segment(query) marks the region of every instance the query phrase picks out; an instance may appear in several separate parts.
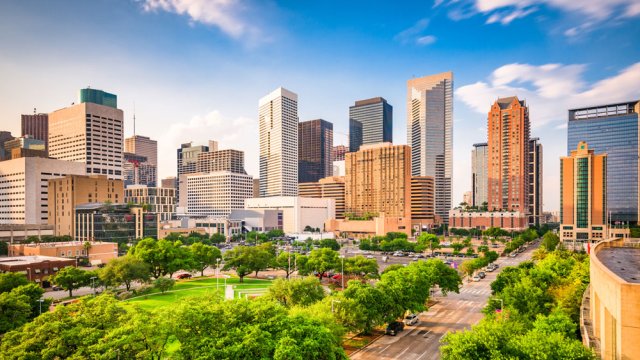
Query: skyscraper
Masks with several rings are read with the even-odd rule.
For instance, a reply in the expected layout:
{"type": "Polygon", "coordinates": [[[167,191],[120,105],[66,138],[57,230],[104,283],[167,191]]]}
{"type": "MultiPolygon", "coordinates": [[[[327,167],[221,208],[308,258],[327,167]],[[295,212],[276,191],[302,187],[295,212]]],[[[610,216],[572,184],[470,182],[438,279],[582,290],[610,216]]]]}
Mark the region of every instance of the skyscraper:
{"type": "Polygon", "coordinates": [[[407,143],[411,146],[412,176],[432,176],[435,180],[435,213],[442,219],[444,223],[448,223],[448,213],[451,208],[451,204],[453,152],[453,72],[447,72],[419,78],[411,79],[407,81],[407,143]]]}
{"type": "Polygon", "coordinates": [[[297,196],[298,190],[298,114],[297,106],[298,100],[297,94],[280,87],[259,100],[260,162],[260,197],[281,196],[297,196]]]}
{"type": "Polygon", "coordinates": [[[487,174],[488,160],[488,147],[487,143],[478,143],[473,145],[472,156],[472,206],[478,207],[482,207],[485,202],[487,202],[488,182],[487,174]]]}
{"type": "Polygon", "coordinates": [[[134,136],[125,139],[125,151],[131,153],[138,155],[143,156],[147,158],[147,163],[151,165],[157,166],[158,162],[157,161],[157,141],[153,140],[148,137],[139,135],[132,135],[134,136]]]}
{"type": "Polygon", "coordinates": [[[45,142],[45,152],[48,148],[48,114],[44,113],[45,114],[39,113],[41,114],[21,115],[21,136],[29,135],[34,139],[41,140],[45,142]]]}
{"type": "MultiPolygon", "coordinates": [[[[209,152],[210,147],[206,145],[194,145],[190,142],[188,143],[181,144],[181,147],[177,149],[177,173],[178,177],[183,174],[195,173],[196,171],[198,156],[200,153],[209,152]]],[[[215,144],[215,150],[217,150],[217,143],[213,142],[209,142],[215,144]]]]}
{"type": "Polygon", "coordinates": [[[299,123],[298,142],[298,155],[299,159],[298,178],[298,182],[302,183],[307,182],[315,182],[323,178],[331,176],[333,171],[332,155],[333,145],[333,124],[325,120],[319,119],[299,123]]]}
{"type": "Polygon", "coordinates": [[[382,97],[377,97],[369,99],[356,101],[354,106],[349,107],[350,130],[349,137],[349,148],[351,152],[358,151],[361,145],[366,144],[372,144],[384,142],[392,142],[393,107],[382,97]]]}
{"type": "Polygon", "coordinates": [[[79,96],[79,103],[92,103],[110,107],[117,108],[117,96],[114,94],[108,93],[104,91],[90,88],[80,89],[79,96]]]}
{"type": "Polygon", "coordinates": [[[598,154],[607,154],[607,207],[611,214],[611,221],[637,223],[639,214],[638,209],[638,179],[640,152],[638,138],[639,119],[640,113],[640,101],[631,101],[569,110],[567,153],[577,148],[579,142],[584,141],[598,154]]]}
{"type": "Polygon", "coordinates": [[[114,107],[102,105],[90,102],[85,102],[55,111],[49,114],[49,137],[48,144],[50,157],[64,160],[82,162],[86,164],[87,175],[101,174],[106,175],[110,179],[123,179],[123,111],[114,107]]]}
{"type": "Polygon", "coordinates": [[[345,155],[348,151],[349,153],[349,148],[347,146],[343,145],[337,145],[333,147],[332,152],[332,161],[341,161],[345,160],[345,155]]]}
{"type": "Polygon", "coordinates": [[[529,111],[525,102],[515,97],[501,98],[495,101],[488,114],[488,210],[520,211],[526,214],[529,210],[529,145],[530,134],[529,111]]]}
{"type": "Polygon", "coordinates": [[[539,138],[531,138],[529,142],[529,171],[528,175],[529,179],[529,189],[528,193],[529,201],[529,225],[539,225],[543,214],[543,149],[541,144],[539,138]]]}
{"type": "Polygon", "coordinates": [[[153,140],[148,137],[137,135],[125,139],[125,152],[124,156],[125,178],[125,186],[136,184],[154,187],[157,185],[157,141],[153,140]]]}

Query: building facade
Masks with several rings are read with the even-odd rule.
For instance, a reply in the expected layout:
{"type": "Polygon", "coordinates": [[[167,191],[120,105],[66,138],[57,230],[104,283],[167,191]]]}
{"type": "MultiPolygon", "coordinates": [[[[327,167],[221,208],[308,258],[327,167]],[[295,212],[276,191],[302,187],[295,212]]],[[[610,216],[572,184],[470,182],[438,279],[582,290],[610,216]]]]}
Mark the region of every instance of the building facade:
{"type": "Polygon", "coordinates": [[[333,176],[331,177],[323,178],[316,182],[302,183],[299,184],[299,197],[316,198],[331,198],[335,200],[335,219],[344,219],[345,209],[345,177],[333,176]]]}
{"type": "Polygon", "coordinates": [[[109,242],[126,243],[131,244],[134,240],[146,238],[157,238],[159,222],[157,215],[152,213],[145,212],[141,206],[129,206],[125,204],[88,203],[79,205],[75,208],[75,239],[82,242],[87,241],[109,242]]]}
{"type": "Polygon", "coordinates": [[[49,215],[48,198],[48,180],[69,175],[85,175],[85,163],[33,157],[26,157],[0,162],[0,224],[47,224],[49,215]]]}
{"type": "Polygon", "coordinates": [[[611,214],[611,223],[638,223],[638,173],[640,169],[640,150],[638,141],[640,121],[640,101],[610,104],[568,110],[568,131],[567,152],[568,156],[578,145],[583,140],[598,154],[607,154],[607,207],[611,214]]]}
{"type": "Polygon", "coordinates": [[[393,108],[383,97],[376,97],[374,98],[356,101],[354,105],[349,108],[349,151],[352,152],[358,151],[362,145],[393,141],[393,108]]]}
{"type": "Polygon", "coordinates": [[[110,107],[113,108],[117,108],[117,95],[113,94],[97,89],[86,88],[79,91],[79,103],[92,103],[110,107]]]}
{"type": "Polygon", "coordinates": [[[158,214],[159,221],[164,221],[172,219],[176,212],[176,201],[175,188],[153,187],[149,187],[142,185],[134,185],[124,188],[124,199],[125,203],[130,203],[145,206],[147,212],[158,214]]]}
{"type": "Polygon", "coordinates": [[[75,238],[75,208],[81,204],[90,203],[103,203],[122,204],[124,201],[124,185],[122,180],[111,180],[103,175],[92,175],[88,176],[80,175],[70,175],[62,178],[53,179],[49,180],[48,187],[48,224],[53,225],[56,236],[62,236],[67,235],[75,238]]]}
{"type": "Polygon", "coordinates": [[[543,149],[541,144],[539,138],[531,138],[529,142],[529,163],[528,167],[529,187],[528,195],[529,199],[529,208],[528,212],[529,216],[529,224],[535,226],[540,225],[543,221],[543,149]]]}
{"type": "Polygon", "coordinates": [[[435,211],[444,223],[448,223],[448,213],[452,206],[453,143],[453,72],[447,72],[438,74],[407,80],[407,143],[411,148],[412,176],[430,176],[435,178],[435,211]]]}
{"type": "Polygon", "coordinates": [[[158,166],[157,157],[157,141],[153,140],[148,137],[139,135],[135,135],[125,139],[125,152],[131,153],[142,156],[146,157],[148,163],[151,165],[158,166]]]}
{"type": "Polygon", "coordinates": [[[260,169],[260,197],[281,196],[297,196],[298,182],[298,97],[295,93],[280,87],[259,100],[259,113],[260,157],[259,161],[260,169]]]}
{"type": "Polygon", "coordinates": [[[118,257],[118,244],[113,242],[91,242],[87,245],[85,242],[77,241],[69,242],[57,242],[41,243],[15,244],[9,246],[9,256],[45,256],[67,258],[87,257],[92,264],[106,263],[114,258],[118,257]]]}
{"type": "Polygon", "coordinates": [[[44,113],[37,114],[33,114],[21,115],[21,136],[24,136],[28,135],[35,139],[45,141],[45,152],[48,148],[48,114],[44,113]]]}
{"type": "Polygon", "coordinates": [[[485,230],[492,227],[497,227],[509,231],[523,231],[529,228],[528,217],[526,213],[515,211],[463,211],[459,209],[454,209],[449,212],[450,223],[449,221],[449,228],[466,229],[474,229],[485,230]]]}
{"type": "Polygon", "coordinates": [[[250,175],[234,173],[227,171],[218,171],[216,172],[181,175],[180,186],[180,195],[178,206],[185,209],[187,214],[191,216],[208,216],[218,218],[225,218],[230,214],[232,210],[243,209],[245,206],[245,199],[250,199],[253,195],[253,179],[250,175]]]}
{"type": "Polygon", "coordinates": [[[169,176],[171,177],[163,178],[161,181],[161,187],[164,188],[171,188],[176,189],[177,187],[177,178],[173,176],[169,176]]]}
{"type": "Polygon", "coordinates": [[[124,154],[123,177],[125,186],[138,185],[142,185],[154,187],[157,181],[157,167],[148,162],[146,157],[132,153],[126,152],[124,154]]]}
{"type": "Polygon", "coordinates": [[[332,153],[331,157],[333,161],[344,161],[346,152],[349,152],[349,147],[348,147],[344,145],[335,145],[337,146],[333,146],[332,153]]]}
{"type": "Polygon", "coordinates": [[[472,202],[469,204],[479,208],[488,204],[488,147],[487,143],[478,143],[473,145],[472,156],[472,202]]]}
{"type": "Polygon", "coordinates": [[[433,177],[425,176],[411,176],[411,216],[413,228],[418,231],[423,231],[436,222],[435,215],[435,182],[433,177]]]}
{"type": "Polygon", "coordinates": [[[331,176],[333,173],[332,152],[333,148],[333,124],[322,119],[299,122],[298,141],[298,183],[315,182],[323,178],[331,176]]]}
{"type": "Polygon", "coordinates": [[[198,154],[209,152],[210,150],[215,151],[217,150],[217,143],[214,141],[209,141],[209,146],[205,145],[193,145],[191,142],[187,143],[181,144],[181,147],[177,149],[177,175],[178,177],[183,174],[188,174],[197,172],[198,154]]]}
{"type": "Polygon", "coordinates": [[[585,243],[606,239],[608,219],[607,208],[607,180],[608,156],[604,154],[596,154],[594,149],[585,142],[580,142],[575,150],[571,151],[571,156],[561,158],[560,232],[560,240],[573,248],[583,248],[585,243]]]}
{"type": "Polygon", "coordinates": [[[84,163],[86,167],[86,173],[91,175],[98,174],[105,175],[111,179],[123,180],[123,111],[114,107],[87,102],[75,105],[52,112],[49,116],[49,156],[57,159],[84,163]]]}
{"type": "Polygon", "coordinates": [[[0,273],[8,272],[23,273],[30,282],[34,282],[44,287],[50,287],[49,278],[57,273],[61,269],[68,266],[76,266],[76,259],[42,256],[18,256],[16,257],[4,257],[0,263],[0,273]]]}
{"type": "Polygon", "coordinates": [[[323,229],[325,221],[331,219],[335,219],[335,199],[327,198],[282,197],[267,197],[265,198],[253,198],[245,200],[245,210],[263,211],[266,210],[278,210],[282,211],[282,229],[286,234],[303,232],[306,226],[323,229]]]}
{"type": "Polygon", "coordinates": [[[4,149],[7,160],[20,158],[23,157],[41,157],[46,158],[47,156],[45,141],[33,138],[31,135],[26,135],[21,137],[15,138],[4,142],[4,149]]]}
{"type": "Polygon", "coordinates": [[[197,155],[196,170],[197,173],[206,173],[220,171],[228,171],[240,174],[246,174],[244,166],[244,152],[242,151],[230,149],[226,149],[222,150],[211,150],[207,152],[201,152],[197,155]]]}

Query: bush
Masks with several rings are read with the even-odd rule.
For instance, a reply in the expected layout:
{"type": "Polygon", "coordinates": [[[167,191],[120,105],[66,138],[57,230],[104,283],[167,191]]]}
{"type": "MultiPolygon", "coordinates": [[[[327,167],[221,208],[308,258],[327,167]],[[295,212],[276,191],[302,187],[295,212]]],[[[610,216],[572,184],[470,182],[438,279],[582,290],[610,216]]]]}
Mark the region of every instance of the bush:
{"type": "Polygon", "coordinates": [[[154,282],[154,288],[158,289],[162,293],[164,293],[172,288],[175,284],[175,280],[173,279],[161,277],[161,278],[156,279],[154,282]]]}

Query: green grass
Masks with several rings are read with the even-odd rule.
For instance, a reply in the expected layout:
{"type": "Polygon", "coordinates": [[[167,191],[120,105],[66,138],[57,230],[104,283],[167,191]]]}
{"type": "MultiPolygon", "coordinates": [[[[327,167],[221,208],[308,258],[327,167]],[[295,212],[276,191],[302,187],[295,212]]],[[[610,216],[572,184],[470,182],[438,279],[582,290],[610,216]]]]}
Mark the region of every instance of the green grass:
{"type": "MultiPolygon", "coordinates": [[[[224,295],[224,279],[219,279],[219,288],[216,289],[216,278],[205,278],[194,280],[179,280],[170,291],[163,294],[156,290],[149,294],[134,298],[125,301],[129,303],[135,303],[141,307],[149,310],[155,308],[167,306],[183,298],[198,295],[212,295],[218,293],[222,298],[224,295]]],[[[234,286],[235,297],[237,297],[242,293],[259,293],[263,292],[271,285],[271,281],[245,278],[243,283],[240,283],[238,278],[228,278],[226,284],[234,286]]]]}

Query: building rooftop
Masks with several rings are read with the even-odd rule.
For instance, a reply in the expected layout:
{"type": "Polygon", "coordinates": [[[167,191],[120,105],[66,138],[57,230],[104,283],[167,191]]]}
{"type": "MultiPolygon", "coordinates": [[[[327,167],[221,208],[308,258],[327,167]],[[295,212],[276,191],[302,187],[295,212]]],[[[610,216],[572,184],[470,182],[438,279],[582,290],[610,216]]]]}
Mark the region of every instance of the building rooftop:
{"type": "Polygon", "coordinates": [[[497,99],[497,103],[498,103],[501,109],[505,109],[509,107],[514,100],[518,101],[522,106],[526,106],[523,100],[519,100],[516,96],[512,96],[510,97],[501,98],[497,99]]]}
{"type": "Polygon", "coordinates": [[[63,258],[59,257],[41,256],[24,256],[8,257],[0,258],[0,265],[11,266],[17,266],[34,264],[43,262],[48,261],[63,261],[67,262],[75,259],[63,258]]]}
{"type": "Polygon", "coordinates": [[[605,248],[597,252],[598,259],[611,271],[624,280],[629,283],[640,283],[640,248],[624,247],[612,247],[608,248],[605,248]]]}
{"type": "MultiPolygon", "coordinates": [[[[37,247],[48,248],[68,246],[83,246],[85,242],[83,241],[70,241],[66,242],[53,242],[37,243],[19,244],[19,246],[30,247],[37,247]]],[[[93,241],[88,242],[93,246],[97,245],[106,244],[118,244],[115,242],[109,242],[93,241]]]]}

